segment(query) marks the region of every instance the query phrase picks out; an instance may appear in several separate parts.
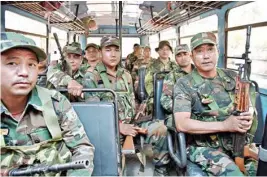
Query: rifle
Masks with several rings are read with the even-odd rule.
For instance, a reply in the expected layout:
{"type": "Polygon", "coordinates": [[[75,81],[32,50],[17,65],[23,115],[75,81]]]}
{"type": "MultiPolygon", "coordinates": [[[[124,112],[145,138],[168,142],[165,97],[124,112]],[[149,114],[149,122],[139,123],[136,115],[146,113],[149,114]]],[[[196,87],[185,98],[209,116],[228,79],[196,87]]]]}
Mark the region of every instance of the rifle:
{"type": "Polygon", "coordinates": [[[60,57],[60,61],[62,62],[62,69],[61,67],[62,71],[63,71],[69,75],[72,76],[72,70],[70,66],[65,59],[64,55],[59,42],[58,38],[57,33],[53,33],[55,39],[60,55],[61,59],[60,57]]]}
{"type": "Polygon", "coordinates": [[[24,176],[38,174],[53,172],[68,171],[66,170],[77,169],[84,169],[89,168],[90,162],[89,160],[76,160],[78,161],[69,162],[69,163],[50,165],[42,165],[42,164],[34,166],[30,166],[25,168],[17,168],[9,170],[9,171],[1,169],[1,176],[24,176]]]}
{"type": "MultiPolygon", "coordinates": [[[[143,122],[150,120],[151,120],[152,116],[142,116],[146,108],[147,103],[148,99],[147,98],[139,107],[139,109],[132,122],[130,123],[135,123],[135,124],[143,122]]],[[[133,138],[134,137],[127,135],[122,148],[122,153],[127,154],[134,154],[135,152],[135,148],[133,138]]],[[[141,134],[146,135],[148,131],[147,129],[142,128],[138,127],[137,130],[138,134],[141,134]]]]}
{"type": "MultiPolygon", "coordinates": [[[[235,97],[234,106],[234,110],[233,115],[237,115],[236,116],[240,115],[240,113],[249,111],[249,90],[251,82],[250,80],[251,66],[251,61],[248,56],[250,52],[249,50],[250,44],[251,26],[248,26],[247,29],[246,41],[245,52],[241,57],[245,60],[245,64],[241,64],[238,69],[238,74],[236,77],[235,97]]],[[[233,138],[233,154],[235,158],[235,162],[236,164],[242,172],[245,172],[244,159],[244,157],[253,157],[257,159],[257,152],[252,150],[249,146],[246,146],[246,133],[235,133],[234,137],[233,138]]]]}

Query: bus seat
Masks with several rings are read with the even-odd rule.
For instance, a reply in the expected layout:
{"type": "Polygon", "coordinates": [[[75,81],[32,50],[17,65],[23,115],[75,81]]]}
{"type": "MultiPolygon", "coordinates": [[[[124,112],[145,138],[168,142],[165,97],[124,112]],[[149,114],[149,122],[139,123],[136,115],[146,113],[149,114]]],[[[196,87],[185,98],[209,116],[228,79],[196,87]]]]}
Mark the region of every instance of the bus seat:
{"type": "Polygon", "coordinates": [[[148,96],[145,88],[145,82],[146,68],[144,67],[140,67],[138,70],[138,83],[137,92],[137,96],[139,103],[140,103],[147,99],[148,96]]]}
{"type": "Polygon", "coordinates": [[[163,82],[164,78],[163,76],[168,73],[170,72],[168,71],[164,71],[162,72],[158,72],[154,74],[153,79],[154,92],[153,109],[153,119],[164,120],[165,120],[165,115],[164,110],[161,104],[160,100],[162,92],[163,86],[163,82]]]}
{"type": "Polygon", "coordinates": [[[93,176],[118,176],[119,174],[118,172],[119,166],[118,162],[119,152],[117,145],[118,141],[117,140],[117,135],[116,133],[114,104],[109,102],[85,103],[80,103],[77,102],[71,103],[79,117],[91,142],[95,147],[93,176]]]}
{"type": "Polygon", "coordinates": [[[262,105],[261,100],[260,93],[256,92],[256,108],[258,115],[257,114],[258,122],[258,126],[256,131],[255,134],[253,141],[253,142],[257,144],[261,144],[264,130],[264,119],[262,109],[262,105]]]}

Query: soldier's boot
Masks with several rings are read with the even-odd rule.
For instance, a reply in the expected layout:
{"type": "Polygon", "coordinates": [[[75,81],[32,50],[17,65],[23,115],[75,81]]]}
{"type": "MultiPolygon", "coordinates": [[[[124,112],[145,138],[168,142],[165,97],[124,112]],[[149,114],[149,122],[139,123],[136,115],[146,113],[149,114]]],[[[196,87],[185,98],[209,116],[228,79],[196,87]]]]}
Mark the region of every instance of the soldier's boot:
{"type": "Polygon", "coordinates": [[[155,166],[155,167],[154,171],[153,176],[169,176],[169,170],[167,165],[164,165],[160,166],[155,166]]]}

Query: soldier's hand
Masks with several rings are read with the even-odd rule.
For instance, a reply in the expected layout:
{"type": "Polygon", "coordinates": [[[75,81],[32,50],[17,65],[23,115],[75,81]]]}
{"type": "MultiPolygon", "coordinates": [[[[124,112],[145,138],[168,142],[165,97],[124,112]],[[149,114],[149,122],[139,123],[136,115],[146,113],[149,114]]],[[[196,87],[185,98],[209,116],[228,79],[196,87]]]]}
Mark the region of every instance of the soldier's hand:
{"type": "Polygon", "coordinates": [[[129,135],[135,137],[138,133],[136,129],[133,124],[128,124],[120,123],[119,126],[120,133],[124,135],[129,135]]]}
{"type": "Polygon", "coordinates": [[[253,117],[251,113],[247,112],[243,112],[245,113],[242,113],[238,116],[236,116],[232,115],[223,122],[225,127],[227,131],[232,132],[236,132],[245,133],[251,128],[252,122],[253,117]]]}
{"type": "Polygon", "coordinates": [[[82,91],[83,87],[83,86],[76,81],[75,80],[71,80],[68,84],[68,93],[72,94],[74,96],[81,96],[82,91]]]}
{"type": "Polygon", "coordinates": [[[163,122],[158,122],[158,124],[153,130],[151,133],[152,135],[159,136],[165,136],[167,133],[167,128],[164,124],[163,122]]]}

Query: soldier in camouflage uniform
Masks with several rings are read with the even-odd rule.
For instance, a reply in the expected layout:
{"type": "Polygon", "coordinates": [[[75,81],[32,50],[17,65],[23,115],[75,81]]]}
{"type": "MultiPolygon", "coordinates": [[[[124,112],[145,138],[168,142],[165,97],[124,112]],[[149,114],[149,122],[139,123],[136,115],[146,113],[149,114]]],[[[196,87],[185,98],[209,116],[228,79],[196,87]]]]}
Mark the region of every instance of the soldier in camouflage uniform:
{"type": "Polygon", "coordinates": [[[175,70],[170,71],[165,77],[163,83],[163,87],[162,92],[161,99],[160,99],[162,107],[164,108],[165,114],[165,122],[167,126],[172,126],[173,121],[172,117],[173,91],[173,87],[175,84],[177,79],[191,72],[194,67],[194,66],[191,62],[191,54],[189,48],[186,44],[182,44],[182,45],[177,46],[175,50],[175,58],[177,63],[179,67],[175,70]]]}
{"type": "MultiPolygon", "coordinates": [[[[67,171],[67,176],[79,176],[83,175],[90,176],[93,170],[93,166],[94,148],[90,142],[78,117],[68,100],[63,95],[56,91],[52,91],[42,87],[36,86],[37,77],[38,73],[37,64],[46,58],[46,54],[39,48],[35,45],[34,41],[20,34],[8,32],[9,33],[1,33],[1,132],[0,136],[1,144],[1,174],[5,173],[14,168],[18,168],[22,166],[28,166],[41,164],[50,165],[66,163],[78,159],[89,159],[90,164],[88,169],[72,170],[67,171]]],[[[53,172],[44,174],[47,176],[64,175],[61,171],[57,174],[53,172]]]]}
{"type": "Polygon", "coordinates": [[[132,71],[133,67],[133,63],[138,59],[137,55],[137,51],[139,50],[140,45],[138,44],[134,44],[134,51],[126,57],[125,66],[126,69],[130,72],[132,71]]]}
{"type": "Polygon", "coordinates": [[[152,114],[153,106],[153,75],[157,72],[165,71],[169,71],[176,70],[178,67],[176,63],[170,60],[169,55],[170,57],[170,52],[173,52],[172,47],[171,47],[169,42],[167,41],[160,41],[158,48],[156,48],[156,50],[159,54],[159,58],[155,60],[149,64],[146,71],[145,82],[145,87],[148,94],[151,97],[149,101],[148,102],[147,112],[148,114],[152,114]]]}
{"type": "Polygon", "coordinates": [[[70,66],[72,71],[72,76],[68,75],[66,72],[62,71],[62,63],[60,63],[54,66],[50,66],[47,73],[47,82],[48,80],[47,88],[51,89],[54,88],[67,87],[70,95],[68,96],[71,102],[72,101],[77,101],[82,100],[78,97],[81,95],[81,91],[83,87],[82,85],[82,81],[85,73],[89,66],[87,63],[83,65],[82,64],[82,49],[80,48],[80,44],[76,42],[74,42],[69,45],[65,47],[64,48],[64,52],[65,58],[67,62],[70,66]]]}
{"type": "MultiPolygon", "coordinates": [[[[111,37],[102,37],[101,42],[102,62],[98,64],[93,72],[86,73],[84,83],[84,88],[108,88],[113,90],[117,93],[118,97],[119,117],[120,121],[119,126],[120,133],[125,136],[127,135],[136,136],[137,133],[136,128],[131,122],[134,117],[135,113],[135,98],[133,90],[132,79],[130,74],[124,69],[119,66],[120,58],[120,46],[119,39],[115,37],[109,36],[111,37]]],[[[155,174],[158,175],[166,174],[166,170],[165,165],[169,162],[169,158],[166,139],[166,128],[162,122],[156,121],[150,121],[139,124],[138,126],[148,129],[148,134],[145,140],[145,142],[152,145],[153,152],[154,154],[155,174]]],[[[92,95],[97,97],[101,100],[110,100],[110,95],[106,93],[102,94],[92,95]]],[[[92,94],[85,94],[85,100],[91,100],[92,94]]]]}
{"type": "Polygon", "coordinates": [[[99,56],[100,52],[99,50],[99,46],[93,43],[90,43],[86,45],[85,52],[85,57],[87,62],[83,64],[85,64],[86,65],[82,67],[87,67],[87,70],[93,71],[95,67],[98,63],[100,60],[99,56]]]}
{"type": "MultiPolygon", "coordinates": [[[[235,133],[243,133],[247,132],[249,136],[247,144],[251,142],[257,126],[257,122],[250,112],[245,112],[238,116],[232,116],[235,87],[235,81],[236,73],[230,70],[217,68],[218,53],[216,36],[212,33],[207,32],[196,34],[191,40],[191,46],[193,61],[196,67],[191,73],[179,79],[174,88],[174,106],[173,110],[175,118],[176,129],[182,132],[189,133],[191,140],[189,143],[189,159],[194,163],[198,164],[208,175],[217,176],[243,176],[243,174],[233,160],[233,143],[232,138],[235,133]]],[[[245,165],[246,171],[245,175],[249,175],[256,176],[257,162],[250,158],[245,158],[245,165]]]]}

